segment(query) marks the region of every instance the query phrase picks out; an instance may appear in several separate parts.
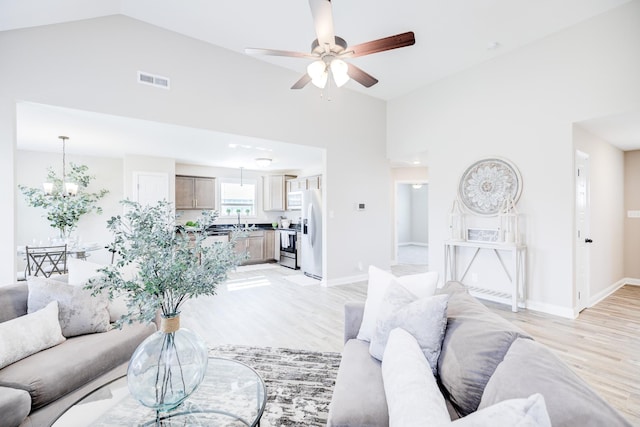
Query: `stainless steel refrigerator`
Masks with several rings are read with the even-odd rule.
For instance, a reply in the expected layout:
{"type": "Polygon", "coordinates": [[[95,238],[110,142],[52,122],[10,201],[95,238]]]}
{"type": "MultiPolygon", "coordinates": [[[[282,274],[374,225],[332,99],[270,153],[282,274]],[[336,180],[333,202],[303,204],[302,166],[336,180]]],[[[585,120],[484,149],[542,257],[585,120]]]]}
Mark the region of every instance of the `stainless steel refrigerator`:
{"type": "Polygon", "coordinates": [[[320,190],[307,190],[302,192],[302,240],[300,249],[301,251],[301,269],[306,276],[322,280],[322,195],[320,190]]]}

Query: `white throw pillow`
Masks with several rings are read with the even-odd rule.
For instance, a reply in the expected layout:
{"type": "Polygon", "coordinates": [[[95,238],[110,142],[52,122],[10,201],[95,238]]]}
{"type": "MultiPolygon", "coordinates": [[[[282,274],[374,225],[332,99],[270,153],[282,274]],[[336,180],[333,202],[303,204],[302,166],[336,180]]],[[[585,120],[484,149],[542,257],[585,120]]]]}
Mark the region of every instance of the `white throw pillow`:
{"type": "Polygon", "coordinates": [[[71,285],[80,286],[84,287],[88,281],[88,280],[101,274],[98,270],[104,267],[103,265],[70,257],[67,262],[69,273],[68,283],[71,285]]]}
{"type": "Polygon", "coordinates": [[[37,277],[28,277],[28,284],[29,291],[28,298],[28,313],[32,313],[43,308],[52,301],[57,301],[59,309],[58,317],[63,335],[68,338],[73,336],[91,333],[108,331],[110,327],[110,318],[108,308],[108,298],[103,295],[93,296],[91,290],[86,290],[79,286],[70,285],[53,280],[37,277]]]}
{"type": "Polygon", "coordinates": [[[395,279],[403,286],[419,298],[433,296],[437,288],[438,280],[439,277],[438,272],[428,272],[419,274],[400,276],[395,279]]]}
{"type": "Polygon", "coordinates": [[[429,364],[423,354],[415,338],[405,330],[397,328],[390,333],[381,366],[382,376],[389,414],[389,427],[427,426],[431,427],[444,426],[450,424],[450,418],[445,401],[439,389],[429,364]]]}
{"type": "Polygon", "coordinates": [[[505,400],[483,409],[470,414],[451,423],[451,427],[498,427],[502,426],[509,427],[550,427],[552,426],[542,394],[536,393],[527,398],[505,400]]]}
{"type": "Polygon", "coordinates": [[[65,341],[58,319],[58,305],[56,301],[52,301],[43,308],[37,311],[0,323],[0,369],[26,357],[48,348],[52,347],[65,341]]]}
{"type": "Polygon", "coordinates": [[[368,286],[362,322],[357,338],[369,342],[375,333],[377,320],[379,309],[385,294],[389,286],[401,284],[407,287],[411,292],[420,297],[433,295],[436,289],[438,276],[437,272],[425,273],[414,275],[397,277],[390,273],[374,266],[370,266],[368,272],[368,286]],[[423,279],[425,284],[420,285],[423,279]]]}
{"type": "Polygon", "coordinates": [[[411,334],[417,341],[434,374],[437,374],[437,365],[447,324],[447,308],[449,295],[445,294],[422,298],[418,298],[402,286],[390,286],[382,302],[377,321],[376,332],[372,338],[369,350],[371,355],[381,361],[391,331],[396,328],[402,328],[411,334]]]}

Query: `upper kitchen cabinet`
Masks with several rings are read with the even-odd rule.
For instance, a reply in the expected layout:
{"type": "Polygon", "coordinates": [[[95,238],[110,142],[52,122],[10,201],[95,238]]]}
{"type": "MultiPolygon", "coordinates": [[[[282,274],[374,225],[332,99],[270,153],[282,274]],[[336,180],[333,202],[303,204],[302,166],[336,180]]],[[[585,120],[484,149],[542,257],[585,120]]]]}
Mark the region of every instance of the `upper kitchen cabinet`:
{"type": "Polygon", "coordinates": [[[263,211],[284,211],[287,209],[286,202],[286,198],[287,190],[286,186],[287,180],[295,178],[295,176],[285,175],[271,175],[267,176],[263,176],[263,211]]]}
{"type": "Polygon", "coordinates": [[[320,190],[321,188],[321,175],[318,175],[314,176],[310,176],[306,178],[307,189],[309,190],[313,190],[315,189],[320,190]]]}
{"type": "Polygon", "coordinates": [[[205,177],[183,176],[176,176],[175,183],[176,194],[175,198],[176,202],[176,209],[180,210],[197,209],[203,210],[208,209],[215,209],[215,178],[205,177]]]}

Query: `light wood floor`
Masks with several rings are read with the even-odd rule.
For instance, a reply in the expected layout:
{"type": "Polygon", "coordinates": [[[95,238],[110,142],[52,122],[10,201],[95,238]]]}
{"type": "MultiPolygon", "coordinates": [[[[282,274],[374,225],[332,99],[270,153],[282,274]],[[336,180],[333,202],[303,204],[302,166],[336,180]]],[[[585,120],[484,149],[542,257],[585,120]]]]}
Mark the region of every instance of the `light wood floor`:
{"type": "MultiPolygon", "coordinates": [[[[231,276],[229,281],[219,287],[218,295],[211,297],[201,297],[186,303],[182,311],[182,325],[202,335],[209,345],[228,344],[281,347],[340,352],[343,344],[343,306],[346,301],[364,301],[366,294],[366,282],[326,288],[315,285],[303,286],[289,281],[286,277],[302,273],[273,265],[266,269],[241,268],[231,276]]],[[[551,348],[603,397],[626,416],[635,425],[640,425],[640,286],[625,286],[594,307],[584,310],[575,321],[526,310],[512,314],[509,306],[489,302],[485,303],[491,310],[511,321],[551,348]]],[[[410,274],[423,271],[424,267],[403,265],[392,268],[396,275],[410,274]]]]}

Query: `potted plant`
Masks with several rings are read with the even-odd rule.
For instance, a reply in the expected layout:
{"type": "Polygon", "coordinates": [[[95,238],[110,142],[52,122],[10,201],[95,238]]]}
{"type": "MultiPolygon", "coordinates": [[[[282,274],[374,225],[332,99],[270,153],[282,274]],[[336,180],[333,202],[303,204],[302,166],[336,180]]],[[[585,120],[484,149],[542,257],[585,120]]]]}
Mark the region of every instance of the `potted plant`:
{"type": "Polygon", "coordinates": [[[108,190],[102,189],[94,193],[88,192],[87,189],[90,183],[95,177],[88,175],[88,165],[78,165],[70,163],[71,171],[67,176],[60,178],[52,168],[48,168],[47,180],[52,186],[52,192],[46,192],[41,188],[27,187],[23,185],[18,186],[30,207],[43,207],[46,211],[46,217],[52,227],[59,230],[59,236],[63,241],[67,241],[71,232],[77,227],[78,222],[82,216],[91,212],[102,213],[102,208],[96,205],[98,201],[108,194],[108,190]],[[64,190],[64,182],[72,182],[78,185],[78,189],[76,195],[68,195],[64,190]]]}
{"type": "Polygon", "coordinates": [[[128,313],[118,321],[118,326],[135,321],[152,322],[159,313],[161,319],[159,331],[145,340],[134,353],[129,364],[127,377],[130,391],[140,403],[157,410],[168,410],[177,406],[196,389],[204,376],[208,356],[205,342],[192,332],[179,326],[180,310],[186,300],[203,295],[215,295],[217,285],[227,278],[227,273],[245,257],[233,250],[236,241],[205,246],[206,229],[219,215],[214,211],[203,211],[192,232],[176,227],[174,210],[171,204],[165,201],[147,207],[128,200],[122,202],[126,212],[121,216],[112,217],[108,222],[108,227],[115,238],[109,249],[119,255],[117,262],[98,270],[103,274],[90,280],[87,286],[96,293],[106,292],[111,299],[124,294],[127,300],[128,313]],[[135,266],[136,273],[126,275],[127,265],[135,266]]]}

